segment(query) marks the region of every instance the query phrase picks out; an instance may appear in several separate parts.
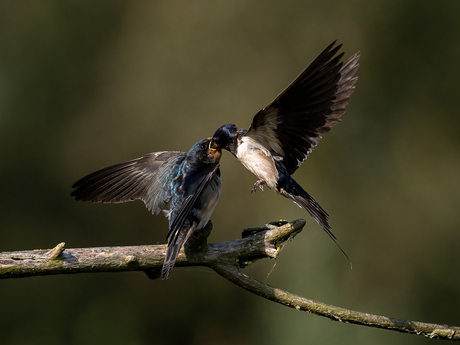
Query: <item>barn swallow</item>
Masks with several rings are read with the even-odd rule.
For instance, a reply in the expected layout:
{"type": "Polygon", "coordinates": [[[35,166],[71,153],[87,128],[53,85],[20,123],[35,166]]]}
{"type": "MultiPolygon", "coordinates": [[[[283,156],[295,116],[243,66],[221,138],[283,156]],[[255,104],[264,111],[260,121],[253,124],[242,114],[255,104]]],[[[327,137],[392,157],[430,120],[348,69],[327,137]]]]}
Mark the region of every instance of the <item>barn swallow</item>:
{"type": "Polygon", "coordinates": [[[336,55],[341,47],[333,42],[278,96],[267,106],[254,116],[249,130],[242,129],[233,124],[224,125],[215,132],[212,139],[211,148],[228,150],[251,172],[258,178],[252,190],[256,191],[258,186],[262,189],[266,186],[292,201],[305,210],[320,225],[333,241],[337,243],[328,223],[328,214],[291,176],[314,149],[321,139],[321,134],[326,133],[339,122],[354,90],[357,79],[354,75],[358,69],[359,53],[354,54],[345,63],[339,62],[344,54],[336,55]]]}
{"type": "Polygon", "coordinates": [[[162,270],[162,279],[168,278],[181,248],[195,230],[199,230],[205,227],[209,221],[220,196],[221,188],[221,181],[219,163],[221,151],[210,148],[211,138],[206,138],[196,143],[187,153],[178,151],[164,151],[151,153],[139,158],[116,164],[92,173],[76,182],[71,188],[77,188],[70,194],[77,200],[92,202],[117,203],[138,200],[142,200],[151,214],[156,215],[170,202],[169,212],[166,212],[169,219],[169,231],[167,237],[167,251],[162,270]]]}

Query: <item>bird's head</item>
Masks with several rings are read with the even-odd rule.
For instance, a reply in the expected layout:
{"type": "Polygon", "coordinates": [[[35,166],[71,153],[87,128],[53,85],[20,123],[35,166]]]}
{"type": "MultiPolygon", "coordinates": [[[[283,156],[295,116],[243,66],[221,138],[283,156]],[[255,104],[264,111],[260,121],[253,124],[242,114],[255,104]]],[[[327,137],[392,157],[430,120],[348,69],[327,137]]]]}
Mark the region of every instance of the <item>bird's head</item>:
{"type": "Polygon", "coordinates": [[[229,124],[222,126],[218,129],[217,129],[212,138],[210,148],[216,150],[226,149],[231,152],[236,147],[236,143],[238,132],[238,128],[233,124],[229,124]]]}
{"type": "Polygon", "coordinates": [[[221,150],[211,149],[212,137],[207,138],[203,139],[195,144],[190,150],[188,154],[189,157],[192,157],[198,161],[205,164],[215,164],[219,163],[221,156],[221,150]]]}

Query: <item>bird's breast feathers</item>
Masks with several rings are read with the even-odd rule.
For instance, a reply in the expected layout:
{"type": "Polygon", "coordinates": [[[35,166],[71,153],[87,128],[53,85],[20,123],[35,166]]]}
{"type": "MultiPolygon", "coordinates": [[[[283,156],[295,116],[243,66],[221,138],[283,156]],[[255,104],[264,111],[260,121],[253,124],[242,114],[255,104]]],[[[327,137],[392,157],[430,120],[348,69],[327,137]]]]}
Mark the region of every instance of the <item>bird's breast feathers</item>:
{"type": "Polygon", "coordinates": [[[196,214],[197,218],[200,219],[197,229],[201,229],[207,224],[210,219],[213,212],[219,200],[221,191],[221,178],[219,175],[215,174],[204,189],[202,193],[198,199],[193,211],[197,213],[200,212],[200,215],[196,214]]]}
{"type": "Polygon", "coordinates": [[[258,178],[265,181],[269,187],[276,190],[276,186],[278,178],[278,174],[273,157],[269,150],[249,136],[244,136],[239,139],[238,148],[236,154],[236,156],[241,163],[258,178]]]}

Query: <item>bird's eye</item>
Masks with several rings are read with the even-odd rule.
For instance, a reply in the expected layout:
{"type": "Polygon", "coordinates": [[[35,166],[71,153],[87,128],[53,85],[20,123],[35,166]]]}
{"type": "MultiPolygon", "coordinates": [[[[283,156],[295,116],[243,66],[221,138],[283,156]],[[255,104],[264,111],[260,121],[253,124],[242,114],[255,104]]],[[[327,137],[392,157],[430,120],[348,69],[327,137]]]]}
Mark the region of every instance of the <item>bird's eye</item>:
{"type": "Polygon", "coordinates": [[[203,143],[203,144],[200,145],[200,148],[203,150],[207,148],[207,145],[203,143]]]}

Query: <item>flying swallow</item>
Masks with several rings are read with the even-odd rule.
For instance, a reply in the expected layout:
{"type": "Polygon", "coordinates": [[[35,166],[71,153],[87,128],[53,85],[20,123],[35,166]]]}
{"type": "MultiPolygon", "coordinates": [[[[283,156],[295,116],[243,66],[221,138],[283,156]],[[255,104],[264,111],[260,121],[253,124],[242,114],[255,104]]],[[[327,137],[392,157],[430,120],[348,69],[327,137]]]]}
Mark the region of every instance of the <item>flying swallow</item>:
{"type": "Polygon", "coordinates": [[[211,138],[206,138],[196,143],[187,153],[178,151],[164,151],[151,153],[139,158],[116,164],[94,172],[79,180],[71,187],[76,189],[70,194],[77,200],[92,202],[117,203],[138,200],[142,200],[153,215],[157,215],[170,202],[169,212],[166,212],[169,218],[169,231],[166,239],[168,244],[166,255],[162,270],[162,279],[168,278],[181,248],[195,230],[199,230],[205,227],[209,221],[220,196],[221,188],[221,180],[219,166],[221,151],[210,148],[211,138]]]}
{"type": "Polygon", "coordinates": [[[212,139],[211,148],[228,150],[251,172],[258,178],[252,190],[256,191],[258,186],[262,189],[266,186],[292,201],[307,211],[310,215],[336,243],[335,237],[330,230],[327,213],[291,176],[314,149],[321,139],[321,135],[327,132],[339,122],[354,90],[357,79],[354,75],[358,69],[359,53],[354,54],[344,63],[340,61],[344,53],[336,55],[341,47],[333,42],[278,96],[267,106],[254,116],[249,130],[242,129],[233,124],[224,125],[215,132],[212,139]]]}

